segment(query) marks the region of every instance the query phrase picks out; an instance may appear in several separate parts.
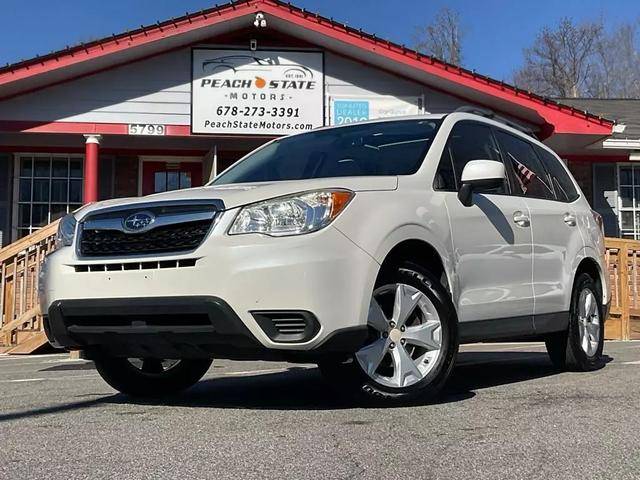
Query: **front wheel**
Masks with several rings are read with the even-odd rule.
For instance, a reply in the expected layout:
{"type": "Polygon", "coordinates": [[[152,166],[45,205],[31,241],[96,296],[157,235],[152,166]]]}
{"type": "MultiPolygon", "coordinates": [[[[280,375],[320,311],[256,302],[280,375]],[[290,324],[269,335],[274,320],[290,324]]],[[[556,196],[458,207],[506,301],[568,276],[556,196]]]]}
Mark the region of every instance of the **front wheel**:
{"type": "Polygon", "coordinates": [[[349,358],[318,363],[322,374],[343,389],[355,391],[368,397],[389,401],[429,400],[438,394],[451,373],[458,350],[457,320],[447,293],[440,283],[430,272],[416,264],[405,262],[381,276],[372,294],[368,317],[370,337],[366,345],[349,358]]]}
{"type": "Polygon", "coordinates": [[[186,359],[172,360],[148,358],[143,359],[135,358],[119,358],[102,356],[94,360],[97,371],[106,382],[116,390],[129,395],[143,397],[155,397],[173,394],[186,389],[198,382],[207,371],[212,363],[212,359],[186,359]]]}
{"type": "Polygon", "coordinates": [[[567,369],[577,371],[590,371],[602,367],[602,355],[604,343],[604,322],[601,296],[593,279],[587,274],[582,273],[576,278],[572,295],[568,329],[551,335],[546,340],[547,350],[554,366],[559,369],[567,369]]]}

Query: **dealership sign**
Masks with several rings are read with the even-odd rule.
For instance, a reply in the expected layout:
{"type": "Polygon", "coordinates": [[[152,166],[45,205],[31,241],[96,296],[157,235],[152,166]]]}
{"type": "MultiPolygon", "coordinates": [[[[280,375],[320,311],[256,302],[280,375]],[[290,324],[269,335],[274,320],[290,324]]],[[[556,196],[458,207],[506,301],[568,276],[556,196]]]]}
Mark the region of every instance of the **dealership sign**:
{"type": "Polygon", "coordinates": [[[422,98],[418,97],[410,97],[402,98],[387,96],[366,96],[364,97],[350,97],[346,98],[336,97],[331,98],[331,121],[332,125],[340,125],[373,119],[399,116],[414,115],[421,113],[422,98]]]}
{"type": "Polygon", "coordinates": [[[218,133],[275,135],[294,133],[324,125],[323,104],[323,58],[320,52],[276,51],[252,51],[197,48],[192,50],[192,104],[191,127],[193,133],[214,134],[218,133]]]}

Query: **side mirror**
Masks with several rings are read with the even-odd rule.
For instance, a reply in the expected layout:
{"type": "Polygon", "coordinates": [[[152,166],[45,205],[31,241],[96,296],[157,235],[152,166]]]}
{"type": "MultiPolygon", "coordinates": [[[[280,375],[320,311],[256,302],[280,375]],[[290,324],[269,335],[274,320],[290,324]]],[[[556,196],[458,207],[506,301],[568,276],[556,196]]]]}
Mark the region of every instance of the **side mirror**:
{"type": "Polygon", "coordinates": [[[505,169],[502,162],[491,160],[472,160],[467,163],[464,168],[461,177],[461,187],[458,193],[458,198],[464,206],[468,207],[472,205],[472,192],[493,189],[497,188],[503,185],[505,180],[505,169]]]}

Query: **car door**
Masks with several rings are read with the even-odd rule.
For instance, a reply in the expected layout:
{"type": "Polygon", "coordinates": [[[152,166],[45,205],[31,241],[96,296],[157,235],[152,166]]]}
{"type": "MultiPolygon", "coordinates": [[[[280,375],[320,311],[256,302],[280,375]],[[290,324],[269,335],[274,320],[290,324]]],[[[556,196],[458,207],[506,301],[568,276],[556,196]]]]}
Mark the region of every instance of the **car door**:
{"type": "Polygon", "coordinates": [[[562,313],[568,311],[569,294],[573,285],[572,270],[573,261],[583,247],[583,241],[576,220],[576,213],[573,203],[579,196],[559,159],[543,148],[505,131],[500,130],[495,133],[500,146],[508,160],[515,187],[523,197],[528,207],[531,217],[533,252],[534,322],[537,333],[556,330],[557,322],[564,322],[562,313]]]}
{"type": "Polygon", "coordinates": [[[449,219],[455,278],[454,294],[460,323],[461,338],[465,340],[522,334],[532,332],[533,292],[531,283],[532,267],[531,229],[529,225],[527,207],[523,198],[509,195],[508,181],[501,189],[474,193],[472,205],[466,208],[457,198],[462,170],[468,161],[481,159],[501,161],[491,129],[487,124],[469,121],[460,121],[453,127],[442,155],[434,181],[434,189],[443,195],[449,219]]]}

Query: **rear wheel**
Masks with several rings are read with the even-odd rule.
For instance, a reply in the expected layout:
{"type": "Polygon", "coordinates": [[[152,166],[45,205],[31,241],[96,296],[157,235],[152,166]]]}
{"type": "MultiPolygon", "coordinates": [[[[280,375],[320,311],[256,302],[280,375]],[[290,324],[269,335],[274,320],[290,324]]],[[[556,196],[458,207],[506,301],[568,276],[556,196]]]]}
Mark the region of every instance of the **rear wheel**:
{"type": "Polygon", "coordinates": [[[107,383],[118,391],[132,396],[149,397],[168,395],[187,389],[199,381],[209,368],[212,363],[212,359],[177,359],[173,360],[167,359],[141,358],[118,358],[102,356],[94,360],[98,372],[107,383]]]}
{"type": "Polygon", "coordinates": [[[602,354],[604,343],[604,324],[603,311],[600,292],[593,279],[588,274],[582,273],[576,279],[572,295],[568,330],[550,335],[546,341],[547,350],[554,366],[560,369],[568,369],[578,371],[590,371],[602,367],[602,354]]]}
{"type": "Polygon", "coordinates": [[[457,321],[446,291],[434,276],[420,266],[410,263],[403,263],[380,279],[372,295],[368,318],[370,337],[368,343],[349,358],[323,362],[318,365],[324,375],[343,389],[354,391],[369,397],[391,401],[427,400],[436,396],[450,375],[458,351],[457,321]]]}

